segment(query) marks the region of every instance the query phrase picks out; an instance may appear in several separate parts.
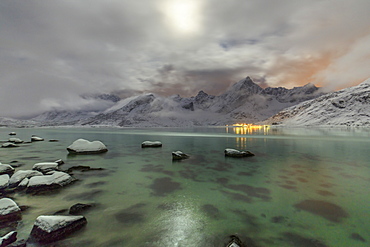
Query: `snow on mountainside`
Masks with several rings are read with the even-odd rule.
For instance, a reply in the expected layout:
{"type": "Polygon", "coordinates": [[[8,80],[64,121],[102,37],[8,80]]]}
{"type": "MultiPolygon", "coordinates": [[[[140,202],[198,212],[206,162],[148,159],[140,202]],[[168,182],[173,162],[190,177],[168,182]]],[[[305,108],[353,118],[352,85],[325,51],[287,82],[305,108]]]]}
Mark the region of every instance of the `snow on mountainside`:
{"type": "Polygon", "coordinates": [[[267,120],[267,123],[277,123],[290,126],[326,126],[370,126],[370,78],[356,86],[324,95],[315,99],[304,102],[286,109],[267,120]]]}
{"type": "Polygon", "coordinates": [[[74,124],[87,125],[131,126],[141,127],[164,126],[194,126],[221,125],[232,124],[238,122],[255,122],[264,120],[281,110],[307,99],[311,99],[322,94],[314,85],[309,85],[292,89],[279,89],[276,91],[270,88],[264,90],[248,77],[233,85],[224,93],[218,96],[213,96],[201,91],[194,97],[183,98],[178,95],[167,97],[163,97],[152,94],[146,94],[125,99],[118,102],[112,107],[93,117],[80,120],[74,124]],[[283,92],[279,94],[279,90],[283,92]]]}

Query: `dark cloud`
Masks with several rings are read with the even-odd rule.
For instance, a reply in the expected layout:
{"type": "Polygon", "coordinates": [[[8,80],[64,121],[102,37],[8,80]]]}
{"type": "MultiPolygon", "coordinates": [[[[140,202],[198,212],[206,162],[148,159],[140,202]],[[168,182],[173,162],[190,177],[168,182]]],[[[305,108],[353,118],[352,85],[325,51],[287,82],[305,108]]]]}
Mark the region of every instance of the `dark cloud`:
{"type": "Polygon", "coordinates": [[[272,0],[261,0],[257,1],[188,0],[186,6],[179,0],[104,1],[100,0],[82,1],[35,1],[7,0],[0,2],[0,98],[3,102],[0,106],[0,116],[20,116],[36,114],[57,107],[70,109],[90,106],[91,102],[81,101],[80,94],[119,92],[124,96],[142,92],[155,92],[162,95],[179,94],[186,96],[194,95],[200,90],[216,95],[238,80],[250,75],[264,86],[299,86],[311,81],[324,86],[328,85],[335,89],[355,84],[370,76],[369,63],[370,22],[368,16],[370,1],[366,0],[347,1],[327,0],[278,1],[272,0]]]}

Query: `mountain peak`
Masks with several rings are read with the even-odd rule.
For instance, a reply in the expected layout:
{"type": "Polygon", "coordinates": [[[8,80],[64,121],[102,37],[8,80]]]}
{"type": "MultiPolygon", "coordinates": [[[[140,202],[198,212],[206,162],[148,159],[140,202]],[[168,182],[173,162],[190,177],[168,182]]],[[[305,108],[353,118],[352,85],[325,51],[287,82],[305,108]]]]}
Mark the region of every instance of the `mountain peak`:
{"type": "Polygon", "coordinates": [[[241,80],[233,85],[228,91],[232,91],[236,92],[241,91],[245,92],[249,92],[253,94],[255,94],[259,93],[263,90],[260,86],[253,82],[253,81],[248,75],[246,78],[241,80]]]}

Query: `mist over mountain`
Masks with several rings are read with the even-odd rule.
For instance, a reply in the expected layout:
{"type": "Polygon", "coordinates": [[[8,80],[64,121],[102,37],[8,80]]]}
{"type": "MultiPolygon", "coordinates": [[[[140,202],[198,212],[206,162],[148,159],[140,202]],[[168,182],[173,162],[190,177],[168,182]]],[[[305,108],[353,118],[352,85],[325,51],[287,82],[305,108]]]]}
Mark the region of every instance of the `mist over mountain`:
{"type": "Polygon", "coordinates": [[[356,86],[348,88],[335,92],[329,93],[314,99],[295,105],[280,112],[267,120],[266,122],[272,124],[272,123],[277,124],[291,126],[370,126],[370,78],[356,86]]]}
{"type": "Polygon", "coordinates": [[[322,95],[322,92],[312,84],[308,84],[302,87],[298,87],[291,89],[281,88],[268,88],[264,89],[252,81],[249,76],[233,85],[223,93],[217,96],[201,91],[195,96],[187,98],[183,98],[179,95],[175,95],[168,97],[159,96],[155,94],[151,93],[134,96],[124,99],[118,101],[116,97],[107,95],[97,98],[107,100],[114,103],[109,107],[100,111],[67,111],[69,110],[47,112],[37,117],[32,119],[42,125],[48,125],[52,126],[61,125],[94,126],[110,126],[161,127],[225,125],[240,122],[254,123],[264,120],[285,108],[315,97],[322,95]]]}

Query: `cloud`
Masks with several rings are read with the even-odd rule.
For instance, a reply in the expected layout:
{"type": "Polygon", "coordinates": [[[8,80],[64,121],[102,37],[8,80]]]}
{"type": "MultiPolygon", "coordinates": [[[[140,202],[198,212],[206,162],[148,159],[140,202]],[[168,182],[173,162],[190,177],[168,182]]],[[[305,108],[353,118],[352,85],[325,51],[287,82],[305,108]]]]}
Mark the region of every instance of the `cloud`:
{"type": "Polygon", "coordinates": [[[358,83],[364,79],[370,77],[368,44],[370,32],[368,15],[370,0],[347,1],[341,0],[314,0],[290,1],[286,0],[230,1],[215,0],[187,1],[191,5],[183,5],[184,1],[166,0],[150,1],[92,0],[88,2],[66,0],[49,2],[12,0],[0,2],[0,99],[4,102],[11,102],[11,108],[4,103],[0,105],[0,116],[20,116],[36,114],[51,109],[55,106],[69,108],[73,105],[78,108],[89,107],[80,98],[80,94],[120,92],[125,98],[139,92],[154,92],[163,95],[180,94],[184,96],[195,95],[200,89],[216,96],[233,83],[249,75],[264,86],[299,86],[309,82],[337,89],[358,83]]]}

